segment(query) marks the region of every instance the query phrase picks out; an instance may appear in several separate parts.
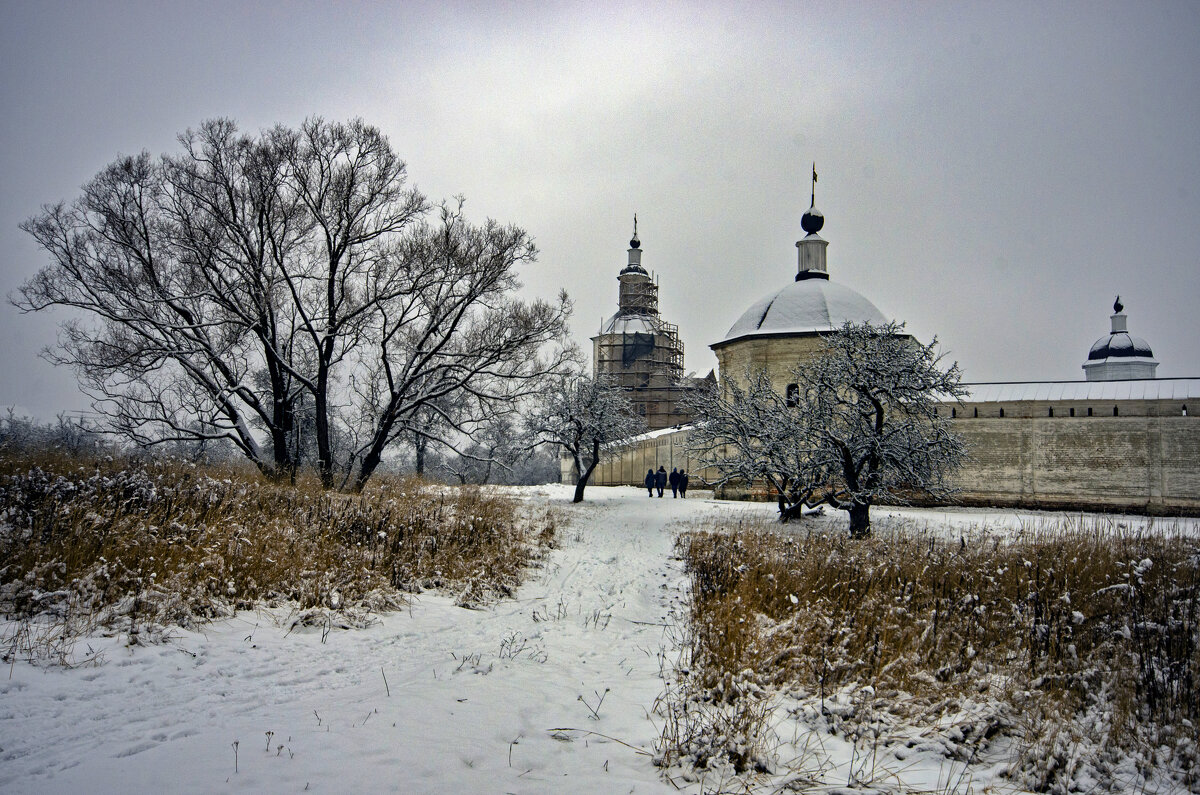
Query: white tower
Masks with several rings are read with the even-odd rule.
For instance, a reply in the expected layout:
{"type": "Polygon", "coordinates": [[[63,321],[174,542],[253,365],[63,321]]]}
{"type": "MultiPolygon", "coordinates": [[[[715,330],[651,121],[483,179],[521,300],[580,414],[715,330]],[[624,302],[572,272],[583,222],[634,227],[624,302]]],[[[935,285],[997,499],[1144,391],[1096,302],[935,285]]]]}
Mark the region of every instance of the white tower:
{"type": "Polygon", "coordinates": [[[1130,335],[1127,329],[1127,317],[1118,295],[1113,307],[1114,313],[1110,316],[1111,324],[1110,334],[1097,340],[1090,349],[1087,361],[1082,365],[1087,381],[1105,381],[1153,379],[1158,365],[1147,342],[1143,339],[1130,335]]]}

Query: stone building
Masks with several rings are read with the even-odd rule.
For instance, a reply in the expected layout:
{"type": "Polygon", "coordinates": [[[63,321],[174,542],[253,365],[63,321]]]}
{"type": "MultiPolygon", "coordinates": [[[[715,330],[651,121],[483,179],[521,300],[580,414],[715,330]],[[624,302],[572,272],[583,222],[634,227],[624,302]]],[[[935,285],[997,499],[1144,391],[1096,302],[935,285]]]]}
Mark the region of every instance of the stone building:
{"type": "MultiPolygon", "coordinates": [[[[695,387],[697,379],[686,377],[684,371],[684,347],[676,325],[666,322],[660,315],[658,307],[658,285],[642,265],[642,252],[636,217],[626,265],[618,274],[619,288],[617,312],[603,323],[597,335],[591,338],[593,345],[593,371],[595,376],[609,375],[626,390],[635,409],[646,421],[648,429],[655,430],[690,422],[691,417],[681,405],[684,395],[695,387]]],[[[710,373],[709,378],[715,380],[715,373],[710,373]]]]}
{"type": "MultiPolygon", "coordinates": [[[[958,504],[1087,510],[1098,509],[1160,514],[1200,514],[1200,378],[1155,379],[1156,365],[1149,343],[1128,333],[1126,316],[1118,299],[1111,317],[1111,333],[1094,343],[1083,366],[1086,378],[1081,381],[968,383],[965,399],[940,405],[968,446],[969,460],[953,477],[958,504]]],[[[812,205],[800,222],[808,235],[798,242],[798,273],[792,282],[754,303],[738,318],[723,339],[711,345],[718,359],[721,379],[742,379],[750,370],[767,369],[773,382],[786,391],[793,364],[819,351],[822,335],[847,321],[883,323],[886,317],[863,295],[831,279],[826,260],[827,242],[818,235],[824,219],[812,205]]],[[[689,470],[697,486],[716,473],[702,471],[686,450],[688,427],[651,431],[597,466],[592,483],[639,485],[647,469],[662,466],[689,470]]]]}

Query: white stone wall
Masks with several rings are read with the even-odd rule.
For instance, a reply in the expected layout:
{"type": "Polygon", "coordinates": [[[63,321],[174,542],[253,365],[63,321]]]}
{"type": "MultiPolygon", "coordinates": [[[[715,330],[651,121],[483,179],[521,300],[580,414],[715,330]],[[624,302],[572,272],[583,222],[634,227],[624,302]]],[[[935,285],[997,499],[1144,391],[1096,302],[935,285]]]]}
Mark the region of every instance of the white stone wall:
{"type": "MultiPolygon", "coordinates": [[[[1049,416],[1049,404],[967,404],[957,409],[954,427],[966,443],[971,457],[952,479],[961,491],[953,501],[961,504],[1083,510],[1089,509],[1157,514],[1200,514],[1200,414],[1182,415],[1180,406],[1171,401],[1121,401],[1093,405],[1090,418],[1083,403],[1076,407],[1076,417],[1069,417],[1068,406],[1056,406],[1055,416],[1049,416]]],[[[714,472],[706,472],[686,453],[686,429],[650,438],[605,458],[593,474],[593,485],[641,485],[647,468],[685,468],[692,476],[692,488],[702,488],[705,476],[716,477],[714,472]]],[[[770,498],[760,487],[758,497],[770,498]]]]}

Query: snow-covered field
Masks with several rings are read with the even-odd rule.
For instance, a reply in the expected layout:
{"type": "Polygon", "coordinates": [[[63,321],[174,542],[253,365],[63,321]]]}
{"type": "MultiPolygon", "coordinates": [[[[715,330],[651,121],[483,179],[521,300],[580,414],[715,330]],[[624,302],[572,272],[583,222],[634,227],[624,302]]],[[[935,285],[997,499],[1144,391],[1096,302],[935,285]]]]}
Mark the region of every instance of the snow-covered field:
{"type": "MultiPolygon", "coordinates": [[[[568,486],[513,490],[528,500],[550,500],[568,519],[544,568],[533,572],[514,598],[477,611],[454,607],[452,594],[426,593],[414,598],[410,611],[387,615],[368,629],[323,631],[317,627],[289,631],[289,614],[281,609],[247,612],[194,633],[178,630],[167,644],[128,647],[125,636],[82,640],[75,652],[101,651],[102,664],[66,669],[16,663],[0,674],[0,792],[255,792],[606,793],[700,791],[700,784],[665,781],[650,760],[661,725],[652,710],[673,660],[672,612],[684,597],[686,579],[671,552],[679,529],[725,512],[769,518],[775,508],[762,504],[716,502],[699,492],[686,499],[648,499],[642,489],[589,487],[585,504],[570,507],[568,486]]],[[[968,776],[938,753],[916,750],[888,786],[940,787],[946,792],[970,782],[974,792],[1004,791],[985,764],[968,776]]],[[[878,510],[875,521],[893,513],[912,523],[988,524],[989,528],[1020,528],[1028,513],[878,510]]],[[[832,764],[846,766],[855,752],[846,744],[815,738],[832,753],[832,764]]]]}

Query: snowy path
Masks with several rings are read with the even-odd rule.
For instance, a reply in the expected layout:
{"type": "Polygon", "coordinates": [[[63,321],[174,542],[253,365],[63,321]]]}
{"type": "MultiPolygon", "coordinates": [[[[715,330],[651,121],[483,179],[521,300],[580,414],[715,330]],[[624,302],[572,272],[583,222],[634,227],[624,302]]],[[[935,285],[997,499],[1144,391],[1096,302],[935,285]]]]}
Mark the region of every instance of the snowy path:
{"type": "Polygon", "coordinates": [[[541,491],[571,517],[559,531],[559,547],[512,599],[478,612],[456,608],[446,595],[422,594],[408,613],[392,615],[367,630],[332,631],[323,645],[320,630],[286,633],[280,612],[245,613],[168,645],[129,649],[104,638],[106,663],[97,668],[40,670],[18,663],[9,679],[0,674],[0,792],[299,792],[674,792],[644,755],[621,743],[651,752],[658,733],[648,714],[661,690],[659,655],[671,642],[662,624],[686,585],[677,561],[670,559],[678,525],[727,509],[764,511],[765,507],[700,500],[648,499],[640,489],[590,489],[583,507],[567,507],[568,489],[549,486],[541,491]],[[605,695],[595,720],[580,695],[594,706],[605,695]],[[550,732],[560,726],[595,732],[550,732]]]}

